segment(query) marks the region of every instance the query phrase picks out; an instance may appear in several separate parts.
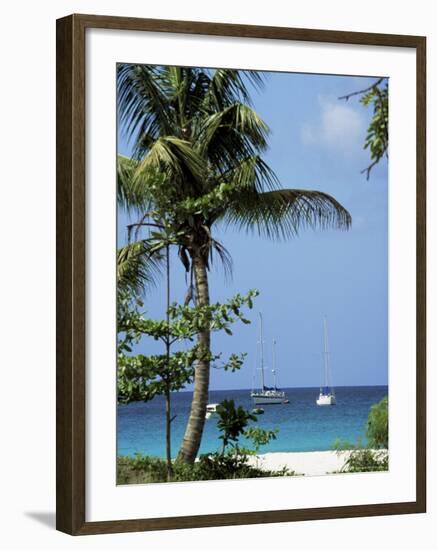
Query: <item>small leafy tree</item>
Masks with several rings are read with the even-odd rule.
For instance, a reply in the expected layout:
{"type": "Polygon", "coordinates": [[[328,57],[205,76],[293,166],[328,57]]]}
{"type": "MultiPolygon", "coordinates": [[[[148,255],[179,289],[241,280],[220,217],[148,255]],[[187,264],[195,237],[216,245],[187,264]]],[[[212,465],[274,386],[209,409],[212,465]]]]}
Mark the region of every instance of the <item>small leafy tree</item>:
{"type": "Polygon", "coordinates": [[[366,435],[370,447],[376,449],[388,449],[388,442],[389,438],[388,429],[388,397],[386,397],[378,403],[372,406],[368,417],[366,435]]]}
{"type": "MultiPolygon", "coordinates": [[[[250,421],[257,421],[257,415],[246,410],[241,406],[236,407],[234,400],[223,400],[216,409],[219,417],[217,425],[222,434],[218,438],[222,440],[222,451],[199,456],[199,464],[201,468],[217,479],[240,477],[259,477],[262,471],[258,466],[254,467],[248,463],[248,457],[259,452],[260,447],[267,444],[276,437],[278,430],[266,430],[259,427],[249,426],[250,421]],[[254,449],[240,447],[239,443],[241,435],[253,443],[254,449]]],[[[277,475],[295,475],[287,468],[283,468],[277,475]]],[[[271,471],[268,475],[272,475],[271,471]]]]}
{"type": "Polygon", "coordinates": [[[224,330],[227,334],[232,334],[230,326],[239,320],[246,324],[251,322],[243,316],[241,309],[245,306],[252,307],[254,298],[259,292],[251,289],[245,296],[238,294],[224,304],[218,303],[206,306],[189,306],[174,304],[169,306],[166,320],[154,320],[146,318],[139,311],[139,301],[129,297],[120,297],[118,312],[119,329],[123,331],[119,337],[118,350],[118,399],[122,404],[141,400],[147,402],[157,395],[164,395],[166,400],[166,454],[169,480],[172,474],[171,445],[171,424],[174,419],[171,415],[171,392],[178,391],[193,381],[195,370],[195,363],[201,358],[220,368],[234,372],[243,366],[245,354],[231,354],[225,362],[221,361],[221,354],[212,354],[209,349],[198,342],[186,351],[173,351],[172,346],[178,342],[192,342],[198,333],[207,329],[212,332],[224,330]],[[162,341],[165,347],[165,353],[153,355],[130,355],[133,344],[138,342],[144,335],[162,341]]]}
{"type": "Polygon", "coordinates": [[[258,454],[261,446],[266,446],[271,440],[276,440],[279,429],[271,430],[265,430],[256,426],[254,427],[250,427],[244,432],[244,437],[252,443],[254,449],[243,449],[248,454],[258,454]]]}
{"type": "Polygon", "coordinates": [[[367,445],[364,447],[360,439],[354,445],[345,441],[336,440],[333,447],[339,453],[343,452],[347,450],[349,453],[343,466],[341,472],[353,473],[355,472],[378,471],[388,471],[388,399],[386,396],[378,403],[372,406],[369,413],[366,428],[367,445]]]}
{"type": "Polygon", "coordinates": [[[217,411],[219,418],[217,425],[222,434],[219,438],[223,441],[222,452],[223,456],[229,444],[232,448],[234,454],[243,456],[252,455],[258,453],[261,446],[267,445],[270,441],[275,439],[279,430],[266,430],[257,426],[248,426],[250,421],[257,421],[257,417],[256,413],[251,413],[240,406],[235,407],[234,400],[225,400],[218,406],[217,411]],[[254,448],[250,449],[239,446],[239,442],[240,436],[243,436],[252,443],[254,448]]]}
{"type": "Polygon", "coordinates": [[[388,453],[381,451],[376,451],[372,449],[364,448],[356,448],[351,451],[344,464],[341,471],[345,473],[373,472],[380,471],[388,471],[388,453]]]}
{"type": "Polygon", "coordinates": [[[235,407],[235,403],[233,399],[222,401],[217,408],[217,411],[219,418],[217,425],[222,434],[218,438],[222,440],[222,455],[224,455],[228,445],[232,446],[238,450],[238,442],[240,435],[244,434],[247,426],[250,420],[257,421],[257,416],[254,414],[247,411],[242,406],[235,407]]]}

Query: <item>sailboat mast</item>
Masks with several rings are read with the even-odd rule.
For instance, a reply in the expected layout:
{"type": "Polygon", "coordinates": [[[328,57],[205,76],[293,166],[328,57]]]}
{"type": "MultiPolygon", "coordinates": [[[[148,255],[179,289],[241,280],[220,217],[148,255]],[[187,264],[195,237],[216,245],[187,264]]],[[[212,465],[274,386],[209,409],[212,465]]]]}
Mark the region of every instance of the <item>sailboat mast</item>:
{"type": "Polygon", "coordinates": [[[273,358],[272,356],[273,366],[272,371],[274,379],[274,388],[277,389],[276,378],[276,341],[274,338],[273,343],[273,354],[272,352],[273,358]]]}
{"type": "Polygon", "coordinates": [[[329,369],[328,362],[329,353],[328,350],[328,341],[327,324],[327,320],[325,316],[324,318],[324,356],[325,378],[325,387],[328,388],[328,367],[329,369]]]}
{"type": "Polygon", "coordinates": [[[265,385],[264,374],[264,361],[263,332],[263,321],[262,314],[261,312],[259,313],[260,319],[260,341],[261,361],[261,371],[262,389],[264,390],[265,385]]]}

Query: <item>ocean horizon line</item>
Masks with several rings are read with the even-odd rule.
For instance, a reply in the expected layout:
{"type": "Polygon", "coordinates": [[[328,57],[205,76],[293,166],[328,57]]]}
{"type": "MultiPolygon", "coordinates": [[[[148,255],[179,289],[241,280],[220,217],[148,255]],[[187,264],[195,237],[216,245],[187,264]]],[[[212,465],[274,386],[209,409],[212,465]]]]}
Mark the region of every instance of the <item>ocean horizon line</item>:
{"type": "MultiPolygon", "coordinates": [[[[357,384],[339,385],[335,385],[333,389],[348,388],[380,388],[384,387],[388,388],[388,383],[384,384],[357,384]]],[[[209,387],[209,391],[219,392],[234,391],[252,391],[257,388],[234,388],[218,389],[209,387]]],[[[310,389],[320,389],[320,384],[315,386],[280,386],[280,389],[285,390],[310,389]]],[[[193,390],[187,390],[183,389],[178,391],[172,392],[170,393],[193,393],[193,390]]]]}

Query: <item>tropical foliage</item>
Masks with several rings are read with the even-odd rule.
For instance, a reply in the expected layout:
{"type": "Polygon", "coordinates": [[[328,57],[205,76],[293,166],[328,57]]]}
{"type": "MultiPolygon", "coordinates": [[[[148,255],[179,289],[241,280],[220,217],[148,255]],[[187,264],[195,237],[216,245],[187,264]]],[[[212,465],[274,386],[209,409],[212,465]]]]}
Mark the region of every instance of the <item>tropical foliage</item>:
{"type": "Polygon", "coordinates": [[[241,406],[236,407],[233,399],[222,401],[217,408],[217,413],[219,417],[217,425],[221,433],[219,437],[222,441],[222,456],[226,453],[230,456],[247,456],[257,454],[262,446],[267,445],[270,441],[275,439],[279,430],[269,430],[263,429],[257,426],[249,426],[250,421],[258,421],[257,413],[247,411],[241,406]],[[254,448],[248,448],[240,445],[240,436],[244,436],[246,440],[252,444],[254,448]]]}
{"type": "Polygon", "coordinates": [[[388,130],[389,105],[388,107],[388,78],[379,78],[369,87],[363,90],[342,96],[340,99],[348,100],[352,96],[359,95],[362,105],[373,108],[373,115],[368,127],[364,144],[364,149],[369,149],[371,162],[362,172],[366,174],[368,180],[372,169],[384,156],[388,158],[389,135],[388,130]]]}
{"type": "MultiPolygon", "coordinates": [[[[230,326],[238,321],[249,323],[242,311],[243,306],[252,307],[254,297],[258,295],[257,290],[250,290],[246,296],[238,294],[226,303],[192,307],[173,304],[168,306],[166,320],[153,320],[147,318],[138,311],[138,301],[135,308],[132,303],[120,301],[118,310],[119,314],[119,325],[124,331],[119,339],[117,377],[118,401],[125,404],[141,400],[147,402],[157,395],[164,395],[166,400],[166,447],[168,480],[173,476],[173,467],[171,453],[171,424],[174,419],[171,414],[171,392],[179,391],[194,380],[194,362],[200,358],[214,365],[221,360],[221,354],[212,354],[209,348],[203,347],[199,342],[188,349],[173,351],[172,346],[177,343],[192,342],[196,335],[206,330],[210,332],[223,331],[228,334],[232,334],[230,326]],[[132,343],[138,343],[143,336],[149,337],[162,342],[164,354],[146,355],[141,354],[131,355],[132,343]]],[[[220,364],[220,368],[234,372],[243,366],[245,354],[231,354],[228,359],[220,364]]]]}
{"type": "Polygon", "coordinates": [[[293,476],[295,472],[285,467],[276,471],[270,471],[249,463],[249,457],[258,452],[261,446],[276,438],[277,430],[267,430],[257,427],[248,427],[249,422],[258,420],[256,416],[240,406],[236,407],[233,400],[224,400],[217,409],[219,417],[217,425],[221,433],[222,450],[201,455],[194,464],[186,464],[181,461],[176,461],[172,467],[172,475],[168,477],[168,467],[162,459],[139,454],[135,458],[127,457],[119,457],[117,464],[117,478],[119,484],[140,483],[148,483],[166,481],[186,481],[249,478],[293,476]],[[241,435],[254,443],[255,448],[251,450],[238,446],[241,435]]]}
{"type": "Polygon", "coordinates": [[[365,447],[360,440],[355,444],[353,444],[339,440],[334,443],[334,447],[337,452],[343,454],[346,458],[344,465],[341,470],[341,472],[353,473],[357,472],[378,471],[383,471],[388,470],[389,461],[388,456],[388,398],[386,397],[371,407],[366,425],[366,433],[367,443],[365,447]]]}
{"type": "Polygon", "coordinates": [[[368,127],[364,147],[369,149],[370,157],[372,162],[365,170],[368,179],[371,170],[384,156],[388,156],[388,146],[389,142],[388,125],[388,80],[384,79],[384,84],[382,79],[372,87],[360,100],[363,106],[373,106],[373,115],[368,127]]]}
{"type": "Polygon", "coordinates": [[[376,472],[377,471],[387,471],[389,463],[388,454],[386,451],[377,451],[373,449],[363,448],[355,448],[350,451],[341,470],[342,473],[376,472]]]}
{"type": "Polygon", "coordinates": [[[386,397],[378,403],[372,406],[369,414],[367,423],[366,436],[369,446],[374,449],[388,449],[389,438],[388,411],[388,397],[386,397]]]}
{"type": "Polygon", "coordinates": [[[165,461],[156,457],[141,455],[134,457],[118,457],[117,462],[117,484],[133,484],[172,481],[172,482],[217,480],[230,479],[257,478],[292,476],[297,474],[285,468],[278,471],[265,470],[249,464],[246,456],[241,455],[237,456],[223,455],[219,453],[202,454],[194,464],[186,464],[181,461],[176,461],[173,466],[173,475],[169,481],[167,474],[167,466],[165,461]]]}
{"type": "Polygon", "coordinates": [[[238,452],[238,443],[239,437],[245,433],[245,430],[250,420],[255,421],[257,420],[256,415],[247,411],[241,406],[235,407],[234,399],[222,401],[217,408],[217,414],[219,415],[219,419],[217,425],[222,434],[218,437],[223,441],[222,451],[222,455],[224,455],[229,445],[233,446],[238,452]]]}
{"type": "Polygon", "coordinates": [[[198,343],[184,351],[174,351],[168,360],[167,355],[128,355],[132,349],[126,342],[138,341],[143,336],[150,337],[171,346],[176,343],[192,342],[197,334],[207,329],[212,332],[223,331],[231,336],[231,326],[239,320],[246,324],[250,322],[241,311],[244,306],[252,307],[254,297],[258,295],[257,290],[251,290],[245,296],[238,294],[223,304],[217,303],[206,306],[186,306],[173,304],[169,307],[169,320],[154,320],[147,318],[137,310],[129,309],[129,316],[123,318],[125,332],[119,342],[118,371],[118,399],[122,404],[140,400],[148,401],[156,395],[163,395],[163,389],[167,382],[171,385],[171,391],[177,391],[184,388],[187,383],[191,382],[194,374],[194,362],[199,355],[208,356],[208,361],[215,366],[234,372],[242,366],[246,354],[231,354],[226,362],[221,362],[222,354],[211,354],[210,349],[201,349],[198,343]]]}
{"type": "Polygon", "coordinates": [[[267,445],[271,441],[276,439],[279,431],[278,429],[272,430],[268,430],[260,428],[257,426],[251,426],[246,429],[244,433],[244,437],[251,443],[253,448],[242,448],[242,452],[244,452],[248,454],[255,455],[259,452],[261,447],[267,445]]]}
{"type": "MultiPolygon", "coordinates": [[[[304,227],[329,227],[347,229],[352,221],[348,211],[332,197],[318,190],[286,189],[263,159],[267,146],[268,127],[252,107],[248,87],[260,89],[263,83],[261,72],[124,64],[118,67],[118,102],[121,126],[134,144],[133,158],[118,157],[118,196],[120,204],[137,215],[137,222],[129,226],[129,243],[119,259],[133,258],[129,266],[118,266],[124,286],[138,288],[148,281],[153,269],[158,269],[166,248],[175,247],[189,279],[186,303],[194,300],[198,307],[208,306],[210,302],[208,270],[215,257],[219,257],[227,269],[231,269],[231,258],[223,245],[215,236],[216,225],[230,225],[275,239],[294,237],[304,227]]],[[[194,368],[194,389],[191,410],[179,457],[184,462],[193,463],[200,447],[208,398],[210,357],[202,352],[197,357],[194,368]]],[[[210,330],[206,328],[197,334],[198,350],[210,349],[210,330]]]]}

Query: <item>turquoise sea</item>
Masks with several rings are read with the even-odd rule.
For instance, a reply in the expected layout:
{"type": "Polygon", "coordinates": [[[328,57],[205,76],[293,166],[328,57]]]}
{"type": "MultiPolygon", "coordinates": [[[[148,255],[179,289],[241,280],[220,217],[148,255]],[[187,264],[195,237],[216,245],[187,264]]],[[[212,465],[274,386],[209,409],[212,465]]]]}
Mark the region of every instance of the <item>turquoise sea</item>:
{"type": "MultiPolygon", "coordinates": [[[[371,406],[388,394],[388,386],[361,386],[357,387],[336,387],[337,406],[319,407],[315,403],[320,388],[285,388],[290,404],[263,406],[265,413],[258,416],[258,421],[252,424],[267,429],[279,429],[278,438],[262,448],[262,452],[315,451],[331,449],[334,441],[338,438],[354,443],[360,438],[365,442],[364,434],[367,417],[371,406]]],[[[140,453],[161,457],[165,457],[165,418],[164,399],[158,396],[148,403],[139,402],[117,406],[117,450],[119,456],[131,456],[140,453]]],[[[184,434],[192,396],[191,392],[172,393],[172,412],[176,417],[172,424],[172,454],[176,456],[184,434]]],[[[210,391],[209,403],[218,403],[226,399],[234,399],[235,403],[249,410],[253,408],[250,390],[230,390],[210,391]]],[[[206,422],[200,453],[211,452],[219,449],[220,444],[216,418],[212,417],[206,422]]]]}

